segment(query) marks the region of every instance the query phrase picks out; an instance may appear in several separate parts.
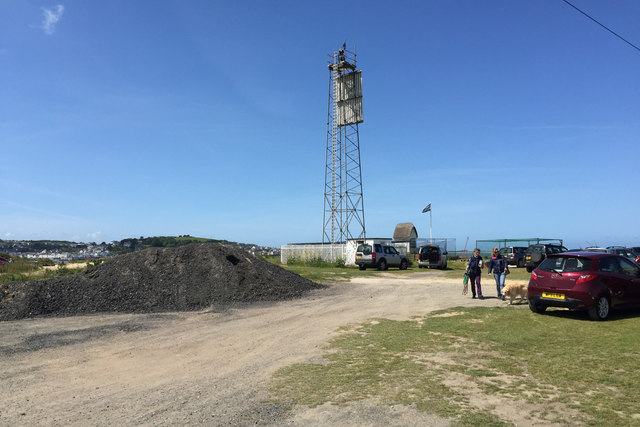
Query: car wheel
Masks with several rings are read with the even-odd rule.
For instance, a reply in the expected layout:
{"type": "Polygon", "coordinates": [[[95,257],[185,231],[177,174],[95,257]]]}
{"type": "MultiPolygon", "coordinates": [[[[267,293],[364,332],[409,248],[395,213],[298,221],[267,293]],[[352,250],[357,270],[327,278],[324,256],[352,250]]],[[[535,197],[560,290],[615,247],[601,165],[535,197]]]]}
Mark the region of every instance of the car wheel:
{"type": "Polygon", "coordinates": [[[541,314],[545,312],[547,307],[545,306],[536,304],[529,300],[529,307],[532,312],[539,314],[541,314]]]}
{"type": "Polygon", "coordinates": [[[531,273],[533,271],[533,267],[529,266],[527,266],[526,269],[527,272],[531,273]]]}
{"type": "Polygon", "coordinates": [[[383,259],[379,261],[378,266],[378,270],[379,270],[383,271],[388,269],[386,260],[383,259]]]}
{"type": "Polygon", "coordinates": [[[359,265],[359,269],[362,270],[366,270],[366,266],[362,265],[359,265]]]}
{"type": "Polygon", "coordinates": [[[608,298],[603,295],[598,297],[595,303],[588,310],[590,318],[593,320],[605,320],[609,316],[610,310],[610,304],[608,298]]]}
{"type": "Polygon", "coordinates": [[[517,267],[520,268],[524,267],[524,263],[522,259],[520,259],[517,263],[517,267]]]}
{"type": "Polygon", "coordinates": [[[399,269],[402,270],[406,270],[408,265],[407,260],[403,259],[400,264],[399,269]]]}

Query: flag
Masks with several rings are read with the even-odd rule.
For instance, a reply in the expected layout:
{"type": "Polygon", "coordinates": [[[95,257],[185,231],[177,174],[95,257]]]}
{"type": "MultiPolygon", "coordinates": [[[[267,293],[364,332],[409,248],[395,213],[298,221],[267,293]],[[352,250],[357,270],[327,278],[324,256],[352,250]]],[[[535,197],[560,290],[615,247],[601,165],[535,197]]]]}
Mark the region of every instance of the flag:
{"type": "Polygon", "coordinates": [[[430,203],[423,209],[422,213],[425,213],[431,211],[431,203],[430,203]]]}

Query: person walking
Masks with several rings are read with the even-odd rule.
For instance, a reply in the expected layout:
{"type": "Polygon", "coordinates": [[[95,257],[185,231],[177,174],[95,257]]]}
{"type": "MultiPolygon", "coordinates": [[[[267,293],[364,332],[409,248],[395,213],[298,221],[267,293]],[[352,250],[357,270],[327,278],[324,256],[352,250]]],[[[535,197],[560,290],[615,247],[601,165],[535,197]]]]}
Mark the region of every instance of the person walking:
{"type": "Polygon", "coordinates": [[[477,295],[479,299],[484,299],[481,288],[481,270],[483,267],[483,258],[480,254],[480,250],[476,248],[473,253],[468,262],[469,281],[471,282],[472,298],[476,299],[476,287],[477,289],[477,295]]]}
{"type": "Polygon", "coordinates": [[[498,248],[494,247],[492,251],[492,257],[489,263],[488,268],[488,272],[489,276],[492,272],[496,281],[496,285],[498,297],[504,301],[506,299],[502,293],[505,283],[505,277],[508,272],[508,266],[507,261],[499,252],[498,248]]]}

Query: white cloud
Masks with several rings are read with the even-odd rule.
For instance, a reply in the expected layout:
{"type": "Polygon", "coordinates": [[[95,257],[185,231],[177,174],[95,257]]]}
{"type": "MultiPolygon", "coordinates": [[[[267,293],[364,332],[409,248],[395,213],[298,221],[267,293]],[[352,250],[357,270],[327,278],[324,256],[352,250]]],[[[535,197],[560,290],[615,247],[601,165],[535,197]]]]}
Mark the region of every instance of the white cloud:
{"type": "Polygon", "coordinates": [[[57,24],[62,17],[64,10],[64,5],[57,5],[52,9],[42,8],[43,13],[43,17],[42,28],[46,34],[50,35],[54,33],[57,24]]]}

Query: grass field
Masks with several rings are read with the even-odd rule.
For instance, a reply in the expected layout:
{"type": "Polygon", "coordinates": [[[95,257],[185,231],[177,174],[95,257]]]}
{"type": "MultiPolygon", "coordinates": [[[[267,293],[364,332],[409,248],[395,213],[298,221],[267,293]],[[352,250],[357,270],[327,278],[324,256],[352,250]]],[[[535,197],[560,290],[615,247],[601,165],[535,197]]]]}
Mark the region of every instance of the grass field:
{"type": "Polygon", "coordinates": [[[296,364],[279,371],[271,384],[275,401],[315,406],[325,403],[342,404],[372,397],[388,404],[415,405],[418,409],[452,419],[455,425],[514,425],[508,416],[501,417],[499,408],[502,404],[516,407],[519,424],[527,424],[533,421],[566,425],[619,426],[640,425],[640,371],[637,367],[640,357],[640,316],[622,314],[607,322],[593,322],[578,314],[557,310],[545,315],[536,315],[525,309],[501,308],[458,308],[407,321],[378,320],[350,328],[326,348],[325,363],[296,364]]]}
{"type": "MultiPolygon", "coordinates": [[[[415,405],[418,409],[449,418],[458,426],[487,425],[519,425],[537,422],[567,425],[620,426],[640,426],[640,372],[637,368],[640,358],[640,316],[635,313],[618,313],[608,322],[591,322],[585,314],[550,308],[545,316],[532,313],[525,306],[516,308],[507,306],[496,308],[457,308],[402,322],[380,319],[361,325],[351,325],[327,347],[323,363],[296,364],[279,371],[271,384],[274,401],[314,406],[326,403],[340,404],[373,398],[388,404],[415,405]],[[501,415],[500,405],[515,406],[519,419],[501,415]]],[[[328,267],[284,266],[319,283],[381,273],[375,270],[360,271],[352,267],[336,268],[328,267]]],[[[445,277],[462,279],[467,260],[449,261],[445,277]]],[[[523,268],[512,268],[507,280],[529,280],[530,274],[523,268]]],[[[404,274],[419,271],[436,273],[440,270],[420,270],[415,263],[406,271],[391,269],[385,273],[404,274]]],[[[483,280],[495,283],[485,270],[483,280]]]]}

